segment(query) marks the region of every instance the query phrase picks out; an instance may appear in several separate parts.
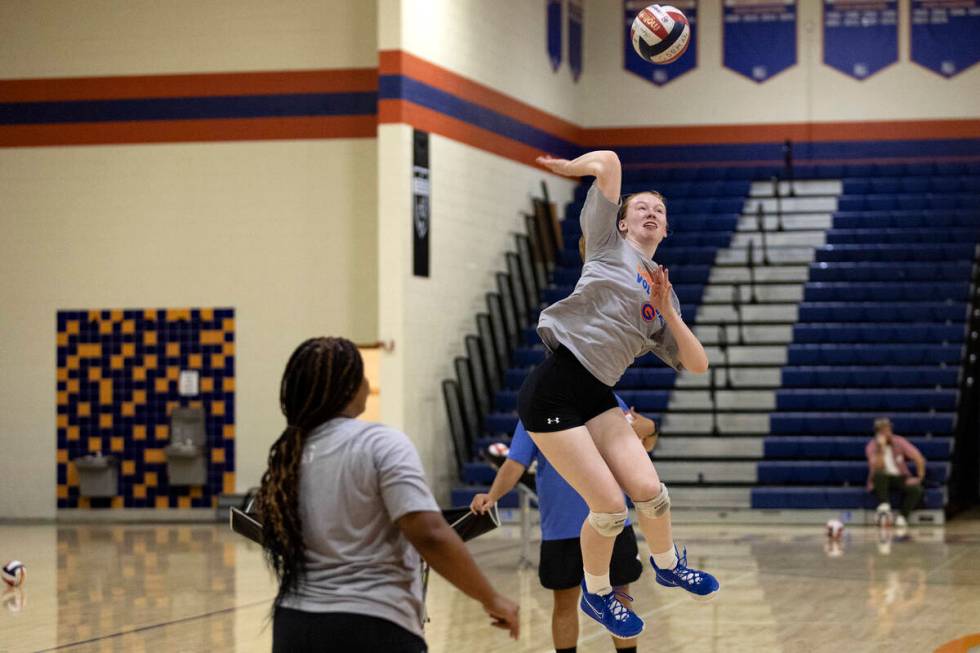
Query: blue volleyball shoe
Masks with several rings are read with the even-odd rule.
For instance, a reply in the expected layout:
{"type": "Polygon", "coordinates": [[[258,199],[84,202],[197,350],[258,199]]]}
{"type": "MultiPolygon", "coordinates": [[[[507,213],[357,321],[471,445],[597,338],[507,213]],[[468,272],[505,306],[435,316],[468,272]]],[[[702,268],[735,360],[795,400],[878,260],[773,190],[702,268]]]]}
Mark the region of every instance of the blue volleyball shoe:
{"type": "Polygon", "coordinates": [[[644,630],[644,621],[629,608],[621,602],[620,597],[633,601],[632,597],[619,590],[603,595],[589,593],[583,579],[582,584],[582,597],[580,603],[581,610],[606,628],[612,636],[621,639],[629,639],[637,636],[644,630]]]}
{"type": "MultiPolygon", "coordinates": [[[[666,587],[680,587],[687,591],[694,599],[704,601],[712,600],[719,590],[720,586],[716,578],[707,572],[687,567],[687,554],[686,546],[682,555],[678,555],[678,563],[673,570],[660,569],[651,555],[650,560],[656,575],[656,583],[666,587]]],[[[675,554],[678,552],[675,544],[675,554]]]]}

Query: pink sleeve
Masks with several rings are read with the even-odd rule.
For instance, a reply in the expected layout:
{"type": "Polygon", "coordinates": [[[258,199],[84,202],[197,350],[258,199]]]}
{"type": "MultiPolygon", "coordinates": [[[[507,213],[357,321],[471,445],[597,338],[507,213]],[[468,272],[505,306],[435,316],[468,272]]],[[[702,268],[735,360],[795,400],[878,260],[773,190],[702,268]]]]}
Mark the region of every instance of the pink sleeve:
{"type": "Polygon", "coordinates": [[[924,459],[924,457],[915,445],[902,436],[894,436],[900,445],[902,450],[902,454],[908,458],[915,458],[920,457],[924,459]]]}

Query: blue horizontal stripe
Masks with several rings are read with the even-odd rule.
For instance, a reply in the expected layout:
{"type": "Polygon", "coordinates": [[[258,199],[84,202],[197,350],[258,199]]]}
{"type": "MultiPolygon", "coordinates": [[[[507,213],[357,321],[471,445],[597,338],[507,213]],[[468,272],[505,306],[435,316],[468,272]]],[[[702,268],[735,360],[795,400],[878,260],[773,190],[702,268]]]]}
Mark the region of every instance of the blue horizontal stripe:
{"type": "Polygon", "coordinates": [[[572,142],[562,139],[528,124],[460,98],[434,87],[401,75],[386,75],[379,78],[379,99],[406,100],[502,136],[559,156],[572,157],[581,152],[581,147],[572,142]]]}
{"type": "Polygon", "coordinates": [[[11,103],[0,104],[0,124],[11,125],[91,122],[255,118],[270,117],[368,115],[377,114],[377,94],[373,92],[356,93],[304,94],[139,99],[11,103]]]}
{"type": "MultiPolygon", "coordinates": [[[[931,158],[943,156],[971,156],[980,155],[980,139],[910,140],[896,141],[854,141],[800,142],[794,143],[794,157],[797,164],[812,160],[862,159],[887,158],[931,158]]],[[[783,161],[782,143],[738,144],[614,147],[624,163],[648,163],[653,162],[674,163],[724,161],[783,161]]]]}

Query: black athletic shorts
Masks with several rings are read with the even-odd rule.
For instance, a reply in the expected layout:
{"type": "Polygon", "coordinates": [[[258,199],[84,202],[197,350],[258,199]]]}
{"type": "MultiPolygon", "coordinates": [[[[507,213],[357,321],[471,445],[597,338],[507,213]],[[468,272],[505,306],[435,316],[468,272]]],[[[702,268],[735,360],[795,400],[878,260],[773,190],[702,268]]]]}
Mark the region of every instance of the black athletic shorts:
{"type": "Polygon", "coordinates": [[[425,653],[428,649],[425,641],[419,636],[388,620],[360,614],[346,613],[314,613],[276,606],[273,619],[273,653],[325,653],[329,652],[346,653],[356,651],[366,653],[425,653]]]}
{"type": "Polygon", "coordinates": [[[587,421],[612,408],[619,407],[612,388],[597,380],[578,360],[569,350],[562,345],[533,370],[524,381],[518,396],[518,414],[525,428],[531,432],[555,432],[584,425],[587,421]]]}
{"type": "MultiPolygon", "coordinates": [[[[583,579],[583,563],[579,538],[542,541],[540,546],[539,579],[544,588],[554,590],[569,589],[580,585],[583,579]]],[[[610,566],[610,583],[615,587],[626,585],[634,582],[640,578],[644,567],[638,557],[637,540],[632,526],[627,526],[615,541],[610,566]]]]}

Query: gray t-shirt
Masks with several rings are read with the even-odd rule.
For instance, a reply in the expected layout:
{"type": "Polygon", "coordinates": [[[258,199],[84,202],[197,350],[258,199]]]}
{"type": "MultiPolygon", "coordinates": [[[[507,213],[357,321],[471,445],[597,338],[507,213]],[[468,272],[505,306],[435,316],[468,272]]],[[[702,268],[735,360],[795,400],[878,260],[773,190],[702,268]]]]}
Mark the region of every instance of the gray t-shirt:
{"type": "MultiPolygon", "coordinates": [[[[581,276],[572,294],[543,311],[538,322],[538,333],[549,350],[554,351],[561,345],[569,349],[589,372],[605,385],[613,387],[637,357],[650,351],[676,370],[682,370],[676,340],[660,314],[653,309],[649,296],[653,273],[659,266],[626,241],[617,228],[616,217],[619,206],[609,201],[593,182],[580,215],[581,226],[586,239],[586,258],[581,276]]],[[[672,289],[671,302],[680,316],[679,301],[672,289]]]]}
{"type": "Polygon", "coordinates": [[[420,571],[421,558],[394,522],[406,514],[419,511],[440,511],[425,480],[418,452],[405,434],[383,425],[349,418],[335,418],[312,431],[303,451],[300,473],[299,505],[306,548],[305,577],[295,591],[283,598],[282,606],[304,611],[354,613],[386,619],[422,637],[423,601],[420,571]]]}

